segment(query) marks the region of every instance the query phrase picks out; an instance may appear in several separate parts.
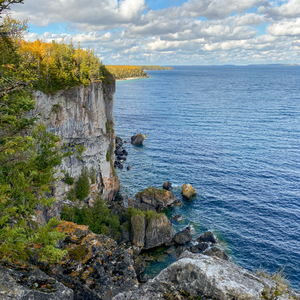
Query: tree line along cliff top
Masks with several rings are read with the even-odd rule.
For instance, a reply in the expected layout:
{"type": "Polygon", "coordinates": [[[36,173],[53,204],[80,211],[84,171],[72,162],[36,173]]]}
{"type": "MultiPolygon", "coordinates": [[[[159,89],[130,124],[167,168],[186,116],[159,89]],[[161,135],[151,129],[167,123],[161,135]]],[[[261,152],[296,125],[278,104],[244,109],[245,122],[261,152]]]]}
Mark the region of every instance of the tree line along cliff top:
{"type": "Polygon", "coordinates": [[[148,74],[144,71],[147,70],[171,70],[174,68],[170,67],[166,67],[154,65],[143,65],[139,66],[131,65],[105,65],[106,69],[115,77],[115,79],[136,78],[144,78],[148,77],[148,74]]]}

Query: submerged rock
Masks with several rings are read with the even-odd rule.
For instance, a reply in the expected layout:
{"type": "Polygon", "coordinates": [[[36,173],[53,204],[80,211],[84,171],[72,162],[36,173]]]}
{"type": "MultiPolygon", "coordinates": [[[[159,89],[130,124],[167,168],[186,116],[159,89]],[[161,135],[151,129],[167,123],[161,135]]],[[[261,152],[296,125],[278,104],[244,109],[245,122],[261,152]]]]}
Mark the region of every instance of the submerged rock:
{"type": "Polygon", "coordinates": [[[166,208],[167,207],[174,205],[178,205],[178,201],[175,195],[170,191],[163,189],[158,189],[153,187],[149,187],[143,191],[138,193],[135,196],[136,200],[133,205],[137,208],[145,211],[150,210],[155,210],[160,211],[166,208]]]}
{"type": "Polygon", "coordinates": [[[183,219],[182,215],[178,214],[177,214],[173,216],[172,215],[172,219],[177,222],[183,221],[183,219]]]}
{"type": "Polygon", "coordinates": [[[182,194],[185,198],[190,199],[196,196],[196,190],[190,185],[192,184],[183,184],[182,187],[182,194]]]}
{"type": "Polygon", "coordinates": [[[143,141],[147,138],[147,135],[142,134],[138,134],[131,137],[131,144],[136,146],[140,146],[143,145],[143,141]]]}
{"type": "Polygon", "coordinates": [[[85,226],[63,221],[58,227],[58,231],[66,233],[66,239],[60,244],[61,248],[67,250],[68,254],[60,263],[52,265],[46,270],[49,275],[56,277],[58,281],[73,289],[75,293],[75,299],[110,299],[115,295],[123,291],[127,291],[133,288],[137,282],[136,274],[133,265],[134,264],[132,254],[128,251],[120,248],[114,240],[103,235],[98,235],[93,233],[85,226]]]}
{"type": "Polygon", "coordinates": [[[115,300],[128,299],[135,300],[170,299],[185,299],[175,296],[184,294],[193,297],[199,297],[209,299],[229,300],[233,299],[238,300],[247,299],[251,300],[266,299],[276,299],[277,284],[273,281],[259,276],[233,263],[228,261],[199,254],[195,254],[185,251],[179,260],[162,271],[158,276],[144,284],[141,288],[132,292],[120,294],[113,298],[115,300]]]}
{"type": "Polygon", "coordinates": [[[39,300],[74,300],[74,294],[72,290],[50,277],[40,270],[34,267],[23,268],[19,269],[9,269],[4,267],[0,265],[0,300],[26,300],[30,299],[39,300]]]}

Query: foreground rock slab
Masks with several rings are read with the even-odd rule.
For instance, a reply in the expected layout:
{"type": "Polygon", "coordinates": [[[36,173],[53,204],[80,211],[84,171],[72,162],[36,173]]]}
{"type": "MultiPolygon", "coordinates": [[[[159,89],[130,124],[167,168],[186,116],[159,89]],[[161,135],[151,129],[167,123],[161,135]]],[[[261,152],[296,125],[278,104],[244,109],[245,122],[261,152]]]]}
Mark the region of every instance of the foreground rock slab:
{"type": "Polygon", "coordinates": [[[31,300],[29,299],[38,300],[74,300],[74,295],[73,291],[62,284],[58,282],[54,279],[48,276],[37,268],[31,267],[27,269],[10,269],[0,266],[0,300],[31,300]]]}
{"type": "Polygon", "coordinates": [[[276,283],[269,279],[261,277],[231,262],[217,258],[210,257],[200,254],[195,254],[185,251],[179,260],[165,269],[157,276],[154,279],[150,280],[138,290],[127,293],[123,293],[118,295],[113,298],[115,300],[132,299],[130,300],[175,299],[181,299],[175,297],[182,294],[183,290],[186,295],[195,297],[199,296],[207,299],[234,300],[243,299],[253,300],[262,299],[289,299],[287,294],[279,296],[276,283]]]}
{"type": "Polygon", "coordinates": [[[105,300],[112,299],[113,296],[123,291],[129,291],[137,284],[137,280],[133,265],[134,264],[132,254],[128,251],[120,248],[114,240],[104,235],[98,235],[93,233],[85,226],[63,221],[58,227],[58,230],[66,233],[66,238],[60,247],[68,251],[68,255],[58,264],[52,265],[46,270],[48,274],[54,277],[60,282],[74,290],[75,295],[75,299],[101,299],[105,300]]]}

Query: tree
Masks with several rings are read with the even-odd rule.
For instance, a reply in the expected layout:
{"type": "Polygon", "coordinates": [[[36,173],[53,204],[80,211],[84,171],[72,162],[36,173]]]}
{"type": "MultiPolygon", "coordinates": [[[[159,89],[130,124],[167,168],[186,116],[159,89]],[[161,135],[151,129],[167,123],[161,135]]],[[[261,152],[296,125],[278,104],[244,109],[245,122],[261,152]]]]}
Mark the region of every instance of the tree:
{"type": "Polygon", "coordinates": [[[84,167],[82,170],[81,174],[78,179],[76,186],[76,197],[80,200],[84,200],[89,194],[90,190],[89,173],[87,167],[84,167]]]}
{"type": "MultiPolygon", "coordinates": [[[[61,162],[62,158],[70,153],[58,144],[59,138],[53,134],[47,133],[44,126],[34,126],[37,118],[28,116],[28,112],[35,106],[32,97],[32,84],[36,78],[34,71],[30,67],[29,61],[24,61],[18,53],[19,40],[17,38],[24,28],[22,23],[7,21],[0,28],[0,148],[0,259],[13,262],[22,261],[27,261],[33,253],[41,260],[53,261],[62,257],[66,253],[56,248],[56,241],[64,235],[57,232],[55,228],[58,223],[57,219],[52,219],[44,226],[40,226],[36,221],[36,214],[35,209],[37,204],[50,205],[55,200],[46,196],[55,181],[55,169],[61,162]]],[[[22,1],[0,1],[0,13],[9,8],[10,3],[22,3],[22,1]]]]}

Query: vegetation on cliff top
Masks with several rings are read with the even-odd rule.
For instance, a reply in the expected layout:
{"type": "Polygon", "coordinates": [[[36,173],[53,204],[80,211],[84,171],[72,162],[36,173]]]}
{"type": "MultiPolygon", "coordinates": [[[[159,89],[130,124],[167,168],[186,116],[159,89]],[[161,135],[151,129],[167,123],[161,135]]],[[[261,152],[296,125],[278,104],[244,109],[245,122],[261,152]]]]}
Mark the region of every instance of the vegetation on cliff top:
{"type": "Polygon", "coordinates": [[[143,69],[141,66],[120,65],[106,65],[107,70],[117,79],[121,79],[139,77],[148,77],[148,75],[143,69]]]}
{"type": "Polygon", "coordinates": [[[32,42],[21,41],[18,50],[19,55],[21,56],[22,60],[27,61],[31,69],[35,71],[37,78],[38,79],[33,82],[34,88],[42,91],[48,94],[52,94],[59,90],[83,84],[87,87],[93,80],[106,80],[108,76],[112,77],[99,60],[94,54],[92,50],[84,50],[80,48],[80,44],[76,50],[72,43],[68,45],[64,43],[57,43],[54,41],[51,43],[47,43],[37,40],[32,42]]]}
{"type": "Polygon", "coordinates": [[[119,79],[134,78],[138,77],[139,78],[143,78],[148,77],[148,74],[144,71],[147,70],[171,70],[174,68],[170,67],[165,67],[154,65],[145,66],[147,65],[140,66],[124,65],[106,65],[107,70],[113,75],[115,79],[119,79]]]}

